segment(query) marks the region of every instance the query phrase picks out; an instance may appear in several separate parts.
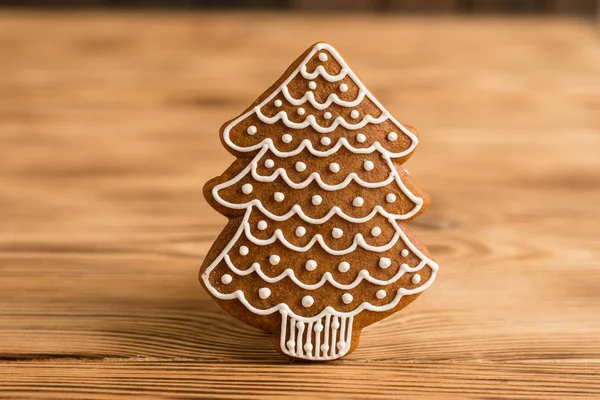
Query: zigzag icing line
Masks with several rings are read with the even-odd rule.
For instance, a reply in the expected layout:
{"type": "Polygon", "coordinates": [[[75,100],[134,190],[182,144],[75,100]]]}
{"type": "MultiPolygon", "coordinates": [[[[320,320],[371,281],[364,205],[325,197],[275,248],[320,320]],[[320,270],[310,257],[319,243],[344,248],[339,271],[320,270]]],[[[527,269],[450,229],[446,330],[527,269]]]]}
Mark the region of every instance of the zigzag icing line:
{"type": "Polygon", "coordinates": [[[422,285],[413,289],[407,289],[401,288],[397,290],[396,295],[391,302],[383,306],[376,306],[368,302],[363,302],[351,312],[340,312],[329,306],[323,309],[318,315],[311,317],[302,317],[293,312],[287,304],[281,303],[267,309],[260,309],[253,306],[246,298],[242,290],[237,290],[229,294],[220,293],[217,289],[210,284],[209,276],[212,271],[230,250],[244,231],[244,225],[247,224],[251,211],[251,207],[246,213],[243,221],[235,235],[229,243],[221,253],[202,274],[202,279],[206,287],[215,298],[226,300],[238,299],[249,311],[258,315],[267,315],[281,311],[286,312],[303,322],[308,322],[315,321],[327,314],[335,315],[339,317],[348,317],[356,315],[364,310],[379,312],[387,311],[393,308],[399,303],[403,296],[419,293],[427,289],[434,281],[439,268],[437,264],[428,258],[413,245],[395,222],[394,220],[390,220],[399,233],[403,241],[410,249],[415,254],[428,265],[432,268],[432,273],[428,280],[422,285]]]}
{"type": "MultiPolygon", "coordinates": [[[[349,74],[351,74],[351,78],[353,77],[353,73],[347,66],[343,67],[339,74],[333,75],[329,74],[322,65],[317,66],[313,72],[309,73],[305,63],[311,58],[307,58],[300,67],[299,70],[302,75],[305,79],[311,80],[315,79],[319,75],[323,76],[327,81],[332,82],[337,82],[343,79],[349,74]]],[[[334,55],[334,53],[330,51],[335,58],[339,56],[336,51],[334,55]]],[[[293,75],[294,76],[297,74],[297,70],[293,75]]],[[[345,64],[339,63],[343,66],[345,64]]],[[[314,46],[316,47],[320,45],[314,46]]]]}
{"type": "Polygon", "coordinates": [[[347,129],[353,130],[357,130],[362,128],[369,123],[376,124],[380,124],[390,117],[384,112],[379,117],[375,118],[370,115],[365,115],[359,123],[355,124],[349,123],[341,116],[336,117],[333,122],[329,127],[324,127],[318,124],[314,115],[308,115],[304,121],[297,123],[289,120],[287,113],[284,111],[279,111],[274,117],[268,117],[264,115],[258,107],[254,107],[254,112],[262,122],[269,124],[273,124],[280,120],[289,128],[298,129],[303,129],[310,126],[319,133],[329,133],[333,131],[340,125],[347,129]]]}
{"type": "Polygon", "coordinates": [[[348,107],[354,107],[361,103],[365,96],[365,91],[360,90],[358,95],[356,99],[352,101],[348,101],[342,100],[334,93],[330,94],[327,99],[324,103],[319,103],[316,99],[313,91],[308,91],[299,99],[292,97],[289,91],[287,86],[282,86],[281,91],[288,102],[296,106],[299,106],[303,104],[307,101],[315,108],[319,110],[324,110],[329,107],[333,103],[341,106],[348,107]]]}
{"type": "Polygon", "coordinates": [[[294,271],[289,267],[276,277],[270,277],[264,273],[259,263],[253,263],[251,267],[245,270],[241,270],[235,267],[230,259],[229,255],[225,255],[224,259],[230,270],[240,276],[245,276],[254,272],[264,281],[270,283],[276,283],[287,277],[288,277],[299,287],[306,290],[314,290],[318,289],[328,282],[333,286],[342,290],[347,290],[355,288],[364,280],[374,284],[382,286],[394,283],[399,279],[407,272],[415,272],[420,270],[428,263],[421,261],[416,267],[410,267],[406,264],[400,267],[397,273],[391,278],[387,280],[380,280],[372,277],[368,271],[364,269],[359,272],[355,280],[349,284],[342,284],[336,281],[330,272],[325,272],[320,281],[314,284],[308,284],[303,282],[296,277],[294,271]]]}

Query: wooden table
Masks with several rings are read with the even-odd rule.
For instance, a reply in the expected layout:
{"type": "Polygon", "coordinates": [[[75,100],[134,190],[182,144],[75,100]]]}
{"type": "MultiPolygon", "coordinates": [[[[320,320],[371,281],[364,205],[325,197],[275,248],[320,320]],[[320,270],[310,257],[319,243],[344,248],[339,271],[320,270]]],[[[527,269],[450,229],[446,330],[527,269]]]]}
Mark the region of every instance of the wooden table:
{"type": "Polygon", "coordinates": [[[513,398],[523,399],[600,398],[600,45],[597,26],[576,20],[418,19],[367,15],[189,14],[20,14],[5,12],[0,15],[0,319],[0,398],[128,398],[132,395],[162,398],[218,397],[229,398],[305,397],[374,398],[513,398]],[[337,46],[382,102],[399,120],[420,128],[422,141],[407,167],[416,181],[433,196],[433,206],[411,225],[442,267],[437,282],[417,302],[363,334],[360,348],[345,360],[328,364],[291,363],[273,351],[269,337],[234,320],[209,299],[196,280],[204,255],[226,220],[204,202],[201,191],[204,181],[221,173],[234,159],[221,146],[217,133],[221,123],[243,111],[309,44],[323,39],[337,46]]]}

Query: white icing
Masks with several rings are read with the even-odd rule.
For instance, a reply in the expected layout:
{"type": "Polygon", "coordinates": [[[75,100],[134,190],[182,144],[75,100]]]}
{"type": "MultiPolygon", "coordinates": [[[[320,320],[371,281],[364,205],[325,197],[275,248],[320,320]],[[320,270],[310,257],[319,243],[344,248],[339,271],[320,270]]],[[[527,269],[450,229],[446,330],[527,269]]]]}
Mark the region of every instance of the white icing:
{"type": "Polygon", "coordinates": [[[374,169],[374,163],[372,161],[368,160],[365,160],[363,166],[366,171],[370,171],[374,169]]]}
{"type": "Polygon", "coordinates": [[[289,134],[285,134],[281,136],[283,137],[281,138],[284,143],[290,143],[292,140],[292,136],[289,134]]]}
{"type": "Polygon", "coordinates": [[[280,260],[280,257],[277,255],[272,255],[269,257],[269,261],[271,265],[275,265],[279,264],[280,260]]]}
{"type": "Polygon", "coordinates": [[[250,194],[253,190],[253,186],[251,184],[247,183],[242,186],[242,192],[245,194],[250,194]]]}
{"type": "Polygon", "coordinates": [[[281,107],[282,105],[282,101],[278,99],[276,101],[275,99],[274,105],[277,107],[281,107]]]}
{"type": "Polygon", "coordinates": [[[316,82],[312,81],[310,81],[308,85],[308,87],[312,90],[316,89],[317,85],[316,82]]]}
{"type": "Polygon", "coordinates": [[[324,119],[328,120],[332,118],[332,114],[329,112],[325,112],[323,116],[324,118],[324,119]]]}
{"type": "Polygon", "coordinates": [[[338,163],[332,162],[329,166],[330,171],[334,173],[336,173],[340,171],[340,167],[338,163]]]}
{"type": "Polygon", "coordinates": [[[258,294],[261,299],[267,299],[271,294],[271,290],[268,288],[264,287],[264,288],[259,289],[258,294]]]}
{"type": "Polygon", "coordinates": [[[374,227],[373,229],[372,227],[371,234],[372,236],[376,237],[380,235],[382,231],[380,227],[374,227]]]}
{"type": "Polygon", "coordinates": [[[246,246],[241,246],[239,249],[239,254],[243,256],[245,256],[249,254],[249,248],[246,246]]]}
{"type": "Polygon", "coordinates": [[[302,116],[303,115],[305,114],[305,109],[301,107],[297,110],[297,113],[302,116]]]}
{"type": "Polygon", "coordinates": [[[275,194],[274,192],[274,197],[275,201],[280,202],[281,202],[285,199],[285,195],[281,192],[276,192],[275,194]]]}
{"type": "Polygon", "coordinates": [[[274,161],[271,159],[266,159],[264,163],[264,166],[268,168],[273,168],[274,166],[274,161]]]}
{"type": "MultiPolygon", "coordinates": [[[[268,315],[278,311],[282,314],[281,347],[284,352],[297,358],[323,360],[338,358],[347,353],[351,346],[353,317],[363,311],[385,312],[397,306],[403,296],[419,293],[428,288],[435,278],[438,266],[419,251],[409,240],[395,221],[409,218],[422,208],[423,200],[410,192],[403,183],[390,159],[410,154],[418,142],[416,136],[399,124],[366,89],[333,48],[325,44],[317,44],[295,71],[269,96],[260,104],[227,125],[223,132],[223,139],[226,145],[236,151],[245,152],[259,151],[251,163],[234,178],[214,187],[212,193],[218,203],[230,209],[246,209],[246,213],[234,237],[221,253],[202,274],[202,278],[211,294],[218,299],[237,299],[251,312],[260,315],[268,315]],[[335,281],[331,273],[326,270],[317,284],[306,284],[298,279],[291,268],[287,268],[276,277],[264,275],[258,262],[245,270],[240,270],[231,263],[228,253],[243,235],[256,246],[269,246],[277,241],[295,252],[308,252],[317,242],[326,253],[337,256],[352,253],[359,246],[369,251],[380,252],[392,249],[400,239],[421,260],[418,265],[412,268],[403,263],[396,274],[386,281],[378,280],[370,276],[368,270],[361,270],[351,284],[341,284],[335,281]],[[253,306],[246,298],[242,290],[236,290],[232,293],[220,293],[209,281],[210,274],[223,259],[231,272],[241,276],[255,273],[266,282],[273,283],[288,277],[297,286],[306,290],[315,290],[327,282],[338,289],[350,290],[363,280],[380,285],[388,285],[396,281],[407,272],[416,272],[427,266],[432,271],[423,285],[411,289],[399,288],[385,305],[376,306],[367,301],[355,305],[351,311],[341,312],[330,306],[317,310],[318,314],[308,317],[298,316],[285,302],[263,309],[253,306]],[[333,206],[323,218],[309,218],[297,203],[284,215],[275,215],[266,210],[259,199],[252,199],[242,204],[232,204],[219,197],[219,191],[235,184],[250,174],[258,182],[272,182],[280,176],[292,189],[302,189],[315,180],[322,189],[330,191],[343,190],[352,180],[365,188],[383,187],[395,181],[405,195],[415,203],[414,209],[402,215],[391,214],[377,204],[366,217],[356,218],[348,216],[337,206],[333,206]],[[334,146],[324,151],[315,150],[310,140],[303,139],[296,148],[288,152],[279,151],[269,137],[259,143],[246,147],[238,146],[231,142],[229,134],[232,128],[253,114],[265,123],[272,124],[280,121],[289,129],[302,129],[309,126],[321,133],[331,132],[339,126],[355,131],[368,124],[376,124],[389,120],[413,142],[406,150],[396,153],[389,151],[376,141],[367,148],[357,149],[350,145],[344,136],[334,146]],[[297,155],[305,149],[313,155],[319,157],[327,157],[338,151],[342,146],[356,154],[369,154],[375,151],[380,152],[390,171],[390,177],[383,182],[372,183],[361,181],[356,173],[349,174],[344,181],[337,185],[326,185],[318,173],[312,173],[305,181],[298,183],[291,181],[283,168],[278,168],[269,176],[258,175],[256,168],[258,162],[269,149],[278,157],[287,157],[297,155]],[[395,230],[394,236],[387,244],[380,246],[369,245],[359,233],[355,234],[349,248],[335,250],[328,247],[321,234],[315,234],[305,246],[296,246],[287,241],[280,229],[276,229],[269,239],[260,239],[253,237],[248,220],[254,207],[270,219],[280,222],[285,221],[294,215],[311,224],[321,224],[336,215],[350,222],[359,223],[369,221],[376,213],[386,217],[395,230]],[[291,103],[297,106],[307,101],[317,109],[328,102],[347,107],[355,107],[366,97],[380,109],[381,115],[375,118],[366,114],[360,121],[358,110],[352,110],[351,116],[357,123],[348,122],[339,115],[326,127],[319,126],[314,115],[307,115],[303,121],[297,123],[290,121],[285,110],[267,118],[260,109],[280,93],[291,103]],[[304,79],[315,79],[318,75],[330,82],[338,82],[346,77],[352,80],[359,88],[357,99],[344,103],[334,94],[330,95],[325,103],[317,103],[312,92],[306,92],[302,99],[290,100],[286,85],[300,73],[304,79]],[[338,75],[330,75],[322,65],[309,74],[305,65],[315,53],[323,49],[328,50],[342,68],[338,75]]],[[[306,308],[312,306],[315,300],[310,296],[304,296],[301,301],[306,308]],[[311,304],[306,307],[307,297],[311,304]]],[[[307,260],[304,268],[310,271],[316,269],[317,263],[313,260],[307,260]]],[[[384,269],[392,265],[389,259],[381,257],[378,264],[384,269]]],[[[272,254],[268,261],[275,266],[281,261],[278,255],[272,254]]],[[[349,292],[342,296],[343,303],[350,304],[353,300],[349,292]]],[[[344,234],[340,228],[333,228],[331,235],[340,237],[344,234]]],[[[321,204],[322,196],[314,195],[311,202],[316,205],[321,204]]],[[[355,139],[360,143],[366,142],[366,136],[359,132],[355,139]]],[[[281,138],[286,144],[292,141],[291,135],[285,134],[281,138]]],[[[263,231],[267,226],[266,221],[259,221],[258,228],[264,223],[263,231]]],[[[275,107],[282,106],[281,100],[275,100],[275,107]]],[[[328,55],[319,52],[319,59],[328,55]]],[[[344,269],[341,262],[338,266],[338,271],[344,269]]]]}
{"type": "Polygon", "coordinates": [[[387,294],[385,290],[381,289],[376,292],[376,296],[378,299],[382,299],[386,297],[387,294]]]}
{"type": "Polygon", "coordinates": [[[314,300],[312,296],[307,295],[302,298],[302,305],[305,307],[310,307],[314,304],[314,300]]]}
{"type": "Polygon", "coordinates": [[[388,140],[394,142],[392,141],[396,141],[398,138],[398,134],[395,132],[389,132],[387,136],[388,140]]]}
{"type": "Polygon", "coordinates": [[[320,111],[325,110],[333,104],[336,104],[345,107],[354,107],[358,105],[363,101],[366,94],[364,91],[359,91],[356,99],[350,101],[342,100],[334,93],[330,94],[324,103],[319,103],[316,99],[314,93],[310,91],[306,92],[300,99],[296,99],[291,95],[287,86],[282,86],[281,91],[288,102],[293,105],[298,106],[307,102],[316,109],[320,111]]]}
{"type": "Polygon", "coordinates": [[[257,129],[256,126],[252,126],[254,125],[247,127],[247,132],[249,135],[253,135],[257,133],[257,129]]]}
{"type": "Polygon", "coordinates": [[[348,262],[344,261],[338,264],[338,270],[343,273],[347,272],[350,268],[350,264],[348,262]]]}
{"type": "Polygon", "coordinates": [[[414,274],[411,280],[413,284],[417,284],[421,282],[421,278],[420,274],[414,274]]]}
{"type": "Polygon", "coordinates": [[[406,249],[403,249],[401,252],[401,256],[403,257],[407,257],[409,253],[410,252],[406,249]]]}
{"type": "Polygon", "coordinates": [[[339,88],[341,92],[347,92],[348,90],[348,85],[344,83],[340,84],[339,88]]]}
{"type": "Polygon", "coordinates": [[[254,114],[262,121],[268,124],[273,124],[280,120],[289,128],[302,129],[310,125],[316,130],[321,133],[331,132],[341,125],[347,129],[357,130],[369,123],[378,124],[389,120],[403,133],[411,139],[411,145],[403,151],[396,153],[390,152],[385,149],[381,150],[392,158],[405,156],[414,150],[418,142],[417,136],[405,128],[396,120],[389,113],[367,89],[339,55],[335,49],[328,44],[318,43],[290,76],[269,96],[258,105],[240,116],[227,125],[223,132],[223,137],[226,144],[234,150],[242,152],[251,152],[261,148],[269,142],[268,138],[259,143],[246,147],[235,145],[230,138],[230,132],[232,128],[250,116],[254,114]],[[337,82],[347,76],[356,84],[362,93],[381,110],[381,115],[376,118],[366,115],[356,124],[347,123],[342,116],[338,117],[327,127],[320,126],[313,115],[308,115],[302,123],[295,123],[289,120],[284,110],[269,118],[262,114],[261,109],[280,93],[299,73],[303,78],[311,80],[320,75],[329,82],[337,82]],[[343,68],[338,75],[329,75],[321,64],[311,73],[307,72],[306,65],[315,53],[325,48],[343,68]]]}
{"type": "Polygon", "coordinates": [[[328,56],[327,54],[323,52],[324,53],[320,53],[319,56],[318,55],[320,61],[324,62],[328,60],[328,56]]]}
{"type": "Polygon", "coordinates": [[[328,137],[322,137],[320,141],[322,145],[327,146],[329,146],[331,143],[331,139],[328,137]]]}
{"type": "Polygon", "coordinates": [[[223,274],[221,278],[221,282],[224,284],[230,284],[232,281],[232,276],[229,274],[223,274]]]}
{"type": "Polygon", "coordinates": [[[389,258],[385,257],[381,257],[378,264],[382,269],[385,269],[391,266],[391,261],[389,258]]]}
{"type": "Polygon", "coordinates": [[[342,301],[346,304],[350,304],[353,300],[353,296],[349,293],[344,293],[342,296],[342,301]]]}
{"type": "MultiPolygon", "coordinates": [[[[313,260],[308,260],[305,264],[305,266],[306,270],[311,271],[315,270],[317,266],[317,262],[313,260]]],[[[293,276],[293,270],[290,269],[290,270],[293,276]]]]}
{"type": "Polygon", "coordinates": [[[396,201],[397,198],[395,194],[391,193],[390,193],[386,195],[386,200],[388,203],[392,203],[396,201]]]}
{"type": "Polygon", "coordinates": [[[306,228],[302,226],[298,226],[295,231],[295,235],[298,237],[303,237],[306,233],[306,228]]]}
{"type": "Polygon", "coordinates": [[[354,207],[361,207],[364,203],[364,199],[361,197],[358,197],[354,198],[352,203],[354,207]]]}
{"type": "Polygon", "coordinates": [[[259,230],[263,230],[267,229],[268,225],[266,221],[262,220],[257,223],[257,227],[259,230]]]}
{"type": "Polygon", "coordinates": [[[307,166],[306,165],[304,162],[298,161],[295,165],[295,169],[299,172],[301,172],[305,171],[307,166]]]}
{"type": "Polygon", "coordinates": [[[297,214],[307,222],[316,224],[324,222],[333,215],[339,215],[347,221],[357,223],[367,221],[374,213],[379,213],[388,218],[405,219],[412,217],[422,208],[423,199],[416,196],[406,188],[390,159],[383,155],[391,172],[387,179],[381,182],[365,182],[354,172],[348,174],[344,180],[338,184],[334,185],[325,184],[318,172],[313,172],[302,182],[296,183],[291,180],[283,168],[277,168],[271,175],[265,176],[259,175],[256,169],[258,162],[268,149],[264,147],[249,165],[235,177],[228,181],[215,186],[212,191],[213,196],[217,202],[228,208],[235,209],[246,209],[251,206],[255,206],[268,217],[280,221],[287,219],[293,214],[297,214]],[[220,197],[219,191],[235,184],[244,178],[247,174],[251,174],[254,179],[260,182],[274,182],[280,175],[287,185],[294,189],[302,189],[308,186],[312,181],[316,181],[322,189],[329,191],[337,191],[345,188],[350,182],[354,181],[361,186],[367,188],[376,188],[386,186],[392,182],[396,182],[405,195],[414,202],[415,206],[412,210],[405,214],[390,214],[382,206],[376,206],[368,217],[357,218],[346,215],[339,207],[334,206],[325,217],[318,219],[313,219],[305,215],[299,205],[294,205],[290,211],[283,216],[276,216],[266,209],[258,198],[244,203],[237,204],[226,201],[220,197]]]}
{"type": "MultiPolygon", "coordinates": [[[[355,288],[364,280],[370,283],[382,286],[386,286],[394,283],[407,273],[419,271],[427,265],[431,265],[426,261],[421,261],[417,266],[413,267],[403,264],[399,269],[394,276],[386,280],[382,280],[372,277],[367,269],[360,270],[354,281],[348,284],[343,284],[336,281],[331,272],[325,272],[317,283],[312,284],[308,284],[300,280],[295,274],[294,269],[288,268],[278,275],[273,277],[264,273],[259,263],[253,263],[250,268],[243,270],[234,266],[229,255],[225,255],[223,258],[229,269],[237,275],[244,276],[256,273],[263,281],[273,284],[282,280],[286,277],[290,279],[299,287],[306,290],[315,290],[321,288],[325,283],[329,283],[336,288],[342,290],[349,290],[355,288]]],[[[314,271],[317,267],[317,262],[313,260],[308,260],[305,264],[305,269],[309,271],[314,271]]],[[[343,262],[338,265],[338,271],[344,272],[339,268],[343,262]]],[[[345,269],[345,265],[341,268],[345,269]]]]}
{"type": "Polygon", "coordinates": [[[342,237],[343,235],[343,230],[339,228],[333,228],[332,233],[332,237],[337,239],[342,237]]]}

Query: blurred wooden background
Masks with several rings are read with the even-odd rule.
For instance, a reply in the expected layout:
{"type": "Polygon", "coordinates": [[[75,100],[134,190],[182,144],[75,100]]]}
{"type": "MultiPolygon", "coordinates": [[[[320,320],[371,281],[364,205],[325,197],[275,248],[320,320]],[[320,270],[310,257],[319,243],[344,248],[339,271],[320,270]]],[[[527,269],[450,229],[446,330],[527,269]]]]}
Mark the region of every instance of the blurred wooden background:
{"type": "Polygon", "coordinates": [[[361,398],[600,399],[600,57],[599,27],[583,20],[484,18],[401,18],[396,16],[262,13],[52,13],[4,11],[0,19],[0,398],[238,398],[361,398]],[[399,120],[418,127],[422,142],[406,167],[421,187],[432,195],[434,205],[411,225],[442,267],[437,282],[417,302],[363,334],[361,345],[349,358],[330,364],[292,364],[273,350],[268,336],[239,323],[213,304],[197,282],[197,272],[205,253],[226,222],[202,200],[202,183],[221,172],[234,160],[218,141],[219,125],[241,112],[311,43],[324,39],[337,47],[380,100],[399,120]]]}
{"type": "Polygon", "coordinates": [[[127,8],[190,9],[194,8],[231,9],[270,9],[319,10],[344,10],[386,12],[433,13],[452,13],[471,14],[482,13],[535,14],[550,15],[554,14],[575,15],[596,17],[600,6],[600,0],[0,0],[0,5],[19,6],[53,7],[108,8],[127,8]]]}

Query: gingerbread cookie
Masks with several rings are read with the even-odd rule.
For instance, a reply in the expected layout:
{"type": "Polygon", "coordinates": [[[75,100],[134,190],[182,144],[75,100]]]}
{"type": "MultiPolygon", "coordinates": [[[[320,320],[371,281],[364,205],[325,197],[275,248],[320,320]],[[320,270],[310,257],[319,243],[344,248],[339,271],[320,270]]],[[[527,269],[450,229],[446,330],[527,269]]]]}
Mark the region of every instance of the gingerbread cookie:
{"type": "Polygon", "coordinates": [[[430,200],[411,180],[402,166],[419,142],[415,130],[396,121],[366,88],[334,48],[319,42],[301,55],[275,84],[262,95],[240,116],[224,124],[221,130],[221,142],[237,159],[222,175],[209,181],[204,188],[204,196],[216,210],[229,218],[228,224],[212,246],[200,270],[200,281],[217,303],[238,319],[272,334],[276,350],[294,359],[311,360],[335,360],[356,349],[363,328],[400,310],[419,296],[435,279],[438,267],[403,222],[413,218],[426,209],[430,200]]]}

